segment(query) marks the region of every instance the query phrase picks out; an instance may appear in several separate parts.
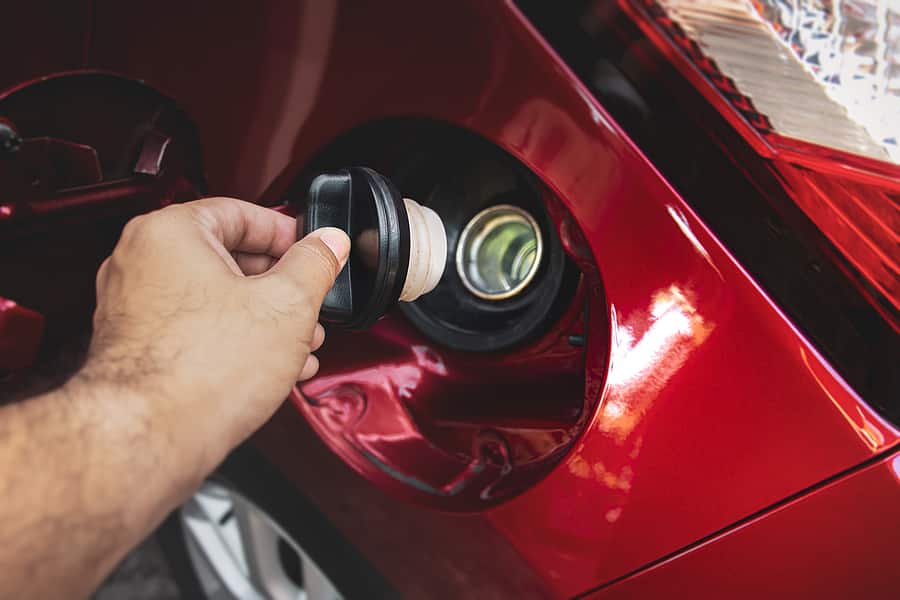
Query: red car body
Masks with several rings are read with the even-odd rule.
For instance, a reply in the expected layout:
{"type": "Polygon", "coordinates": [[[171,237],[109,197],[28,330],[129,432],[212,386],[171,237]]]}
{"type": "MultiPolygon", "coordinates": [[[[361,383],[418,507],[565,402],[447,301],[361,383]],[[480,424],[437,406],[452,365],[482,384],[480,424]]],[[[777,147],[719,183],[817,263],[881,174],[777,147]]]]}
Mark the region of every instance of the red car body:
{"type": "MultiPolygon", "coordinates": [[[[39,78],[70,71],[114,73],[143,82],[175,100],[197,126],[209,191],[293,210],[290,182],[317,153],[338,137],[366,123],[393,118],[426,118],[474,132],[530,169],[559,207],[551,212],[564,248],[585,274],[578,295],[588,310],[570,309],[536,341],[509,352],[476,354],[444,349],[393,312],[366,333],[329,332],[320,375],[304,386],[252,440],[269,461],[306,494],[398,590],[409,597],[799,597],[893,597],[900,593],[900,460],[897,428],[868,405],[726,248],[513,3],[472,0],[448,3],[265,2],[233,5],[164,0],[138,4],[100,1],[65,3],[33,2],[5,12],[12,29],[4,35],[0,88],[20,89],[39,78]],[[486,430],[505,440],[499,449],[483,441],[486,430]],[[490,496],[500,481],[512,481],[504,495],[490,496]],[[584,334],[585,348],[575,349],[567,340],[584,334]]],[[[0,287],[0,294],[47,317],[47,335],[74,315],[89,314],[88,302],[61,302],[60,295],[87,295],[101,249],[68,254],[62,266],[88,283],[67,288],[65,279],[42,285],[26,299],[0,287]]],[[[0,353],[21,358],[32,354],[40,319],[9,302],[0,306],[0,353]]],[[[13,274],[11,256],[3,258],[6,278],[13,274]]]]}

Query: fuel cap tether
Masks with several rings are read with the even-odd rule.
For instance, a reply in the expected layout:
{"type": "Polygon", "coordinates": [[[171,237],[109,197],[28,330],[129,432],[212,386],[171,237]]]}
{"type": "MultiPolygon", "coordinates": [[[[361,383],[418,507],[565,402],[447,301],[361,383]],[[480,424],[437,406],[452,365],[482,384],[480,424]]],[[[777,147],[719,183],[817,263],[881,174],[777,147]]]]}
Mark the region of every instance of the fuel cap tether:
{"type": "Polygon", "coordinates": [[[346,264],[325,299],[320,314],[323,320],[350,329],[363,329],[369,327],[399,300],[410,302],[433,289],[441,278],[447,259],[447,241],[442,221],[434,211],[411,200],[402,198],[396,187],[386,178],[373,170],[361,166],[318,175],[311,183],[307,197],[307,209],[301,233],[305,235],[321,227],[336,227],[346,231],[352,241],[351,252],[346,264]]]}

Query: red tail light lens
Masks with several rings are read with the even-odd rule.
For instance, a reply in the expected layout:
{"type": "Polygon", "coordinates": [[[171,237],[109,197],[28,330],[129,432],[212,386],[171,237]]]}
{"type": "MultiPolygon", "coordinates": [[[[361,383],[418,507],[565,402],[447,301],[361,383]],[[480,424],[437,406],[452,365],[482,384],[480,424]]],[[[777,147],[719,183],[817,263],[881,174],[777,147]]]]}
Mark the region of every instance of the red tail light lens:
{"type": "Polygon", "coordinates": [[[846,270],[894,328],[900,330],[900,139],[900,4],[894,1],[848,0],[839,3],[816,0],[621,0],[622,7],[682,73],[770,165],[789,195],[836,249],[846,270]]]}

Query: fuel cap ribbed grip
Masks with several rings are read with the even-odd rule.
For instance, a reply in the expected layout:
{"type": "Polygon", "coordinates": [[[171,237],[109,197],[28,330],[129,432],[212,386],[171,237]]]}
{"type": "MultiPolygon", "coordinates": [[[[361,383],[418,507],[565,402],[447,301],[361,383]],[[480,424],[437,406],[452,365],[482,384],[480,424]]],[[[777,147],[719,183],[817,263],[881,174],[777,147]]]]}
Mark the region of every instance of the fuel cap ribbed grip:
{"type": "Polygon", "coordinates": [[[307,198],[307,209],[301,234],[305,235],[321,227],[334,227],[344,230],[350,237],[352,244],[348,260],[325,299],[320,314],[321,320],[350,329],[363,329],[370,326],[398,301],[407,276],[410,256],[410,229],[406,206],[399,192],[389,180],[373,170],[362,167],[354,167],[333,172],[320,174],[311,183],[307,198]]]}

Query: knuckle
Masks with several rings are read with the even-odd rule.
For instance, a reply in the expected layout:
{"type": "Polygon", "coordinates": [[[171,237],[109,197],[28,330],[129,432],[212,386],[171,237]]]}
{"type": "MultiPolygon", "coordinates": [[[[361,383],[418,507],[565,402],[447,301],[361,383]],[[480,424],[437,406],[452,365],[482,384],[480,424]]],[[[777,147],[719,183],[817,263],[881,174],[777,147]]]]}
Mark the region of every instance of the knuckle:
{"type": "Polygon", "coordinates": [[[190,220],[207,229],[211,229],[215,224],[215,220],[209,209],[210,204],[201,204],[202,201],[196,201],[180,206],[190,220]]]}
{"type": "Polygon", "coordinates": [[[172,229],[184,223],[192,214],[192,210],[184,204],[168,205],[161,209],[134,217],[123,228],[120,242],[127,244],[141,244],[159,237],[168,235],[172,229]]]}
{"type": "Polygon", "coordinates": [[[185,206],[208,207],[222,207],[244,202],[236,198],[223,196],[215,196],[213,197],[208,197],[193,201],[185,204],[185,206]]]}
{"type": "Polygon", "coordinates": [[[177,206],[186,212],[194,221],[211,228],[215,226],[216,216],[217,213],[228,212],[235,209],[242,201],[234,198],[224,197],[208,197],[178,205],[169,205],[173,208],[177,206]]]}
{"type": "Polygon", "coordinates": [[[119,241],[128,242],[137,236],[139,231],[145,226],[147,215],[139,215],[129,220],[124,227],[119,241]]]}
{"type": "Polygon", "coordinates": [[[160,225],[171,226],[172,224],[181,222],[192,216],[194,208],[186,204],[172,204],[147,215],[155,225],[160,225]]]}
{"type": "Polygon", "coordinates": [[[139,242],[155,235],[160,231],[164,217],[163,212],[165,209],[140,215],[133,218],[127,223],[123,229],[120,241],[127,243],[139,242]]]}
{"type": "Polygon", "coordinates": [[[97,272],[96,279],[95,283],[97,288],[102,287],[107,275],[108,270],[111,259],[111,257],[107,257],[101,264],[97,272]]]}

